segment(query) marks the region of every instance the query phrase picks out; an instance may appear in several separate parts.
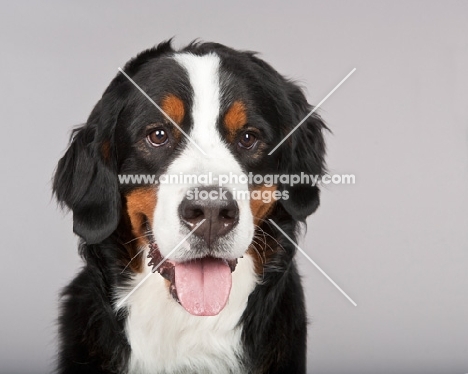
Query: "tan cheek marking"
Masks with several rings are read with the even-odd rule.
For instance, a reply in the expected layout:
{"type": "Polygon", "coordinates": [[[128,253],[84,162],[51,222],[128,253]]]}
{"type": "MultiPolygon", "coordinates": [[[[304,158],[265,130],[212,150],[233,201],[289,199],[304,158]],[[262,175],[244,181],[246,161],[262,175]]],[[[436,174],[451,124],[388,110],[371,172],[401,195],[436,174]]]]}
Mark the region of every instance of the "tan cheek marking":
{"type": "MultiPolygon", "coordinates": [[[[133,237],[139,239],[131,241],[127,247],[129,251],[130,258],[133,258],[139,252],[140,248],[148,243],[145,221],[148,220],[151,227],[153,223],[153,215],[157,202],[156,189],[153,187],[137,188],[126,195],[126,209],[130,222],[133,237]]],[[[136,272],[141,272],[143,263],[140,255],[136,258],[134,258],[130,264],[131,269],[136,272]]]]}
{"type": "Polygon", "coordinates": [[[274,198],[273,193],[277,190],[277,186],[275,185],[269,187],[264,185],[260,186],[256,186],[250,189],[251,198],[250,201],[250,207],[252,214],[254,218],[254,224],[259,225],[267,215],[273,207],[276,201],[274,198]],[[264,199],[263,195],[265,191],[268,191],[264,199]],[[263,199],[266,200],[266,201],[271,200],[268,202],[264,202],[263,199]]]}
{"type": "MultiPolygon", "coordinates": [[[[272,194],[278,189],[276,185],[268,187],[263,185],[261,186],[256,186],[250,189],[251,199],[250,200],[250,206],[253,217],[254,223],[257,226],[261,226],[263,221],[272,209],[276,201],[273,198],[272,194]],[[268,195],[264,197],[266,201],[271,200],[268,202],[263,202],[262,198],[264,191],[268,191],[268,195]],[[256,199],[252,198],[254,195],[256,199]]],[[[272,241],[269,237],[266,237],[260,233],[257,233],[257,227],[255,229],[256,233],[256,237],[261,238],[255,240],[249,248],[247,252],[253,257],[255,271],[260,277],[263,273],[264,262],[268,262],[270,256],[275,253],[273,249],[276,248],[277,243],[272,241]]]]}
{"type": "Polygon", "coordinates": [[[224,117],[224,124],[228,134],[228,139],[231,143],[234,139],[239,129],[241,129],[247,122],[247,117],[245,105],[239,101],[235,101],[231,106],[226,113],[224,117]]]}
{"type": "Polygon", "coordinates": [[[184,118],[185,114],[184,104],[181,99],[172,94],[165,97],[162,102],[161,107],[166,114],[175,122],[179,125],[181,124],[184,118]]]}

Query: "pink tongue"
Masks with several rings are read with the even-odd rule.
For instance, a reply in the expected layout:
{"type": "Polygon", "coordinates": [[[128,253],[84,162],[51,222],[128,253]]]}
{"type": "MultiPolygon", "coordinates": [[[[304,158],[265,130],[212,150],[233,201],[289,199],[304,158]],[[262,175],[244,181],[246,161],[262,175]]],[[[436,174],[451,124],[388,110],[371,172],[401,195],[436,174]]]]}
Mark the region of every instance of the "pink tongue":
{"type": "Polygon", "coordinates": [[[187,311],[193,315],[202,316],[213,316],[218,314],[225,306],[229,296],[232,282],[231,270],[228,264],[222,260],[208,257],[206,258],[175,264],[175,284],[178,298],[181,304],[187,311]]]}

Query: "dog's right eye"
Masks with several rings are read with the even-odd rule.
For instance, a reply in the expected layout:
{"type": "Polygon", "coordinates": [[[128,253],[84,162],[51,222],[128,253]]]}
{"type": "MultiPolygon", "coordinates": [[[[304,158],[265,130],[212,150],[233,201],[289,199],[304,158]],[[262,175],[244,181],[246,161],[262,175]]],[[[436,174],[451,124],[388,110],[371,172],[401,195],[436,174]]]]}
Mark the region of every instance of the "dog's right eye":
{"type": "Polygon", "coordinates": [[[150,144],[156,147],[162,146],[162,145],[166,144],[168,140],[168,136],[167,132],[163,129],[162,128],[158,128],[151,131],[147,136],[147,138],[150,144]]]}

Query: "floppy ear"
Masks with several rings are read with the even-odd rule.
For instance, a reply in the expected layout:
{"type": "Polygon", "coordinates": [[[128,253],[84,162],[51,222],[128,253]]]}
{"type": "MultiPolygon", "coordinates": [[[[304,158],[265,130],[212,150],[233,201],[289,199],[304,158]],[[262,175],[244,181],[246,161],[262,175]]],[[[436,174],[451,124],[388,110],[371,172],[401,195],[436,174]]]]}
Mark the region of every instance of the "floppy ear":
{"type": "MultiPolygon", "coordinates": [[[[325,165],[324,161],[325,151],[325,144],[323,134],[323,130],[328,129],[318,114],[313,113],[284,143],[281,147],[280,162],[280,169],[282,173],[286,173],[290,175],[301,175],[301,173],[316,176],[322,176],[325,171],[325,165]]],[[[309,184],[283,185],[280,186],[281,190],[288,191],[289,198],[281,200],[282,205],[293,218],[299,221],[303,221],[318,208],[320,201],[320,191],[318,186],[313,186],[311,181],[309,184]]],[[[292,117],[294,121],[287,130],[287,134],[310,113],[313,107],[308,104],[306,99],[300,88],[292,83],[288,82],[288,96],[295,114],[292,117]]]]}
{"type": "Polygon", "coordinates": [[[95,244],[107,238],[116,228],[119,222],[121,202],[118,186],[116,171],[116,163],[113,158],[112,139],[102,140],[98,130],[98,123],[101,119],[100,110],[99,102],[90,117],[87,124],[73,132],[71,143],[66,153],[59,161],[55,174],[53,184],[53,190],[58,201],[73,211],[73,230],[89,244],[95,244]]]}

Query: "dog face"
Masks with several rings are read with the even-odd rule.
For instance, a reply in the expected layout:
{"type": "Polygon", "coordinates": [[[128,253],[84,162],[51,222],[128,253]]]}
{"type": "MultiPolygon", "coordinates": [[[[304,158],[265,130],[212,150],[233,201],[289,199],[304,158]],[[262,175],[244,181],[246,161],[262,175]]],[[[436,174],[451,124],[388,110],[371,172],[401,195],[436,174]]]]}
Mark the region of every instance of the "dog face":
{"type": "MultiPolygon", "coordinates": [[[[238,158],[247,156],[243,153],[251,153],[247,157],[251,159],[254,153],[258,153],[259,145],[257,139],[250,145],[245,142],[255,138],[252,132],[248,132],[246,114],[238,101],[224,103],[231,87],[221,81],[220,58],[214,54],[199,56],[186,53],[173,56],[174,62],[184,69],[184,86],[190,88],[190,98],[182,100],[177,92],[163,98],[163,104],[168,110],[177,107],[179,111],[174,117],[182,119],[187,109],[188,135],[206,154],[191,144],[188,139],[179,137],[183,144],[173,144],[179,151],[172,159],[166,170],[168,175],[207,175],[212,172],[214,179],[218,180],[220,175],[232,173],[240,176],[245,170],[245,164],[238,158]],[[230,130],[227,124],[238,127],[242,134],[234,133],[230,140],[222,133],[230,130]],[[240,112],[231,114],[234,110],[240,112]],[[173,102],[168,105],[169,99],[173,102]]],[[[252,240],[254,230],[252,213],[248,200],[238,200],[233,197],[233,189],[248,191],[248,184],[226,185],[223,191],[209,188],[216,185],[201,185],[193,183],[181,185],[162,184],[158,190],[158,202],[154,211],[153,230],[154,236],[162,255],[166,256],[195,225],[206,219],[206,221],[185,244],[172,255],[175,260],[182,261],[209,256],[220,258],[235,259],[242,256],[252,240]],[[224,196],[203,201],[191,199],[186,195],[190,192],[208,191],[214,197],[215,193],[222,192],[224,196]],[[167,230],[167,226],[175,228],[173,232],[167,230]]],[[[170,145],[169,141],[161,146],[155,147],[157,151],[167,152],[162,148],[170,145]]]]}
{"type": "MultiPolygon", "coordinates": [[[[89,244],[98,243],[113,235],[131,240],[138,245],[129,251],[129,258],[149,244],[156,244],[160,257],[167,257],[176,269],[166,278],[183,286],[186,277],[195,276],[198,269],[215,274],[223,274],[231,263],[248,252],[256,231],[266,218],[275,214],[286,215],[294,220],[303,220],[316,209],[319,203],[319,191],[316,186],[304,185],[289,186],[278,183],[272,186],[250,183],[241,175],[254,174],[322,174],[324,150],[322,131],[324,125],[318,116],[312,115],[273,155],[267,155],[311,110],[301,90],[252,53],[235,51],[217,44],[192,44],[180,51],[174,51],[168,42],[145,52],[128,63],[123,70],[147,95],[142,94],[127,77],[120,74],[113,80],[91,114],[85,126],[75,132],[69,149],[59,163],[54,182],[54,189],[58,199],[73,210],[75,232],[89,244]],[[190,179],[182,183],[136,184],[121,184],[117,175],[154,175],[156,180],[163,176],[210,176],[210,180],[190,179]],[[288,199],[270,200],[245,198],[255,192],[287,192],[288,199]],[[230,174],[232,179],[219,188],[219,179],[230,174]],[[183,240],[194,229],[193,235],[183,240]]],[[[192,314],[215,313],[194,310],[178,289],[178,299],[192,314]]],[[[217,283],[223,283],[224,277],[219,275],[217,283]]],[[[142,271],[136,265],[132,271],[142,271]]]]}

